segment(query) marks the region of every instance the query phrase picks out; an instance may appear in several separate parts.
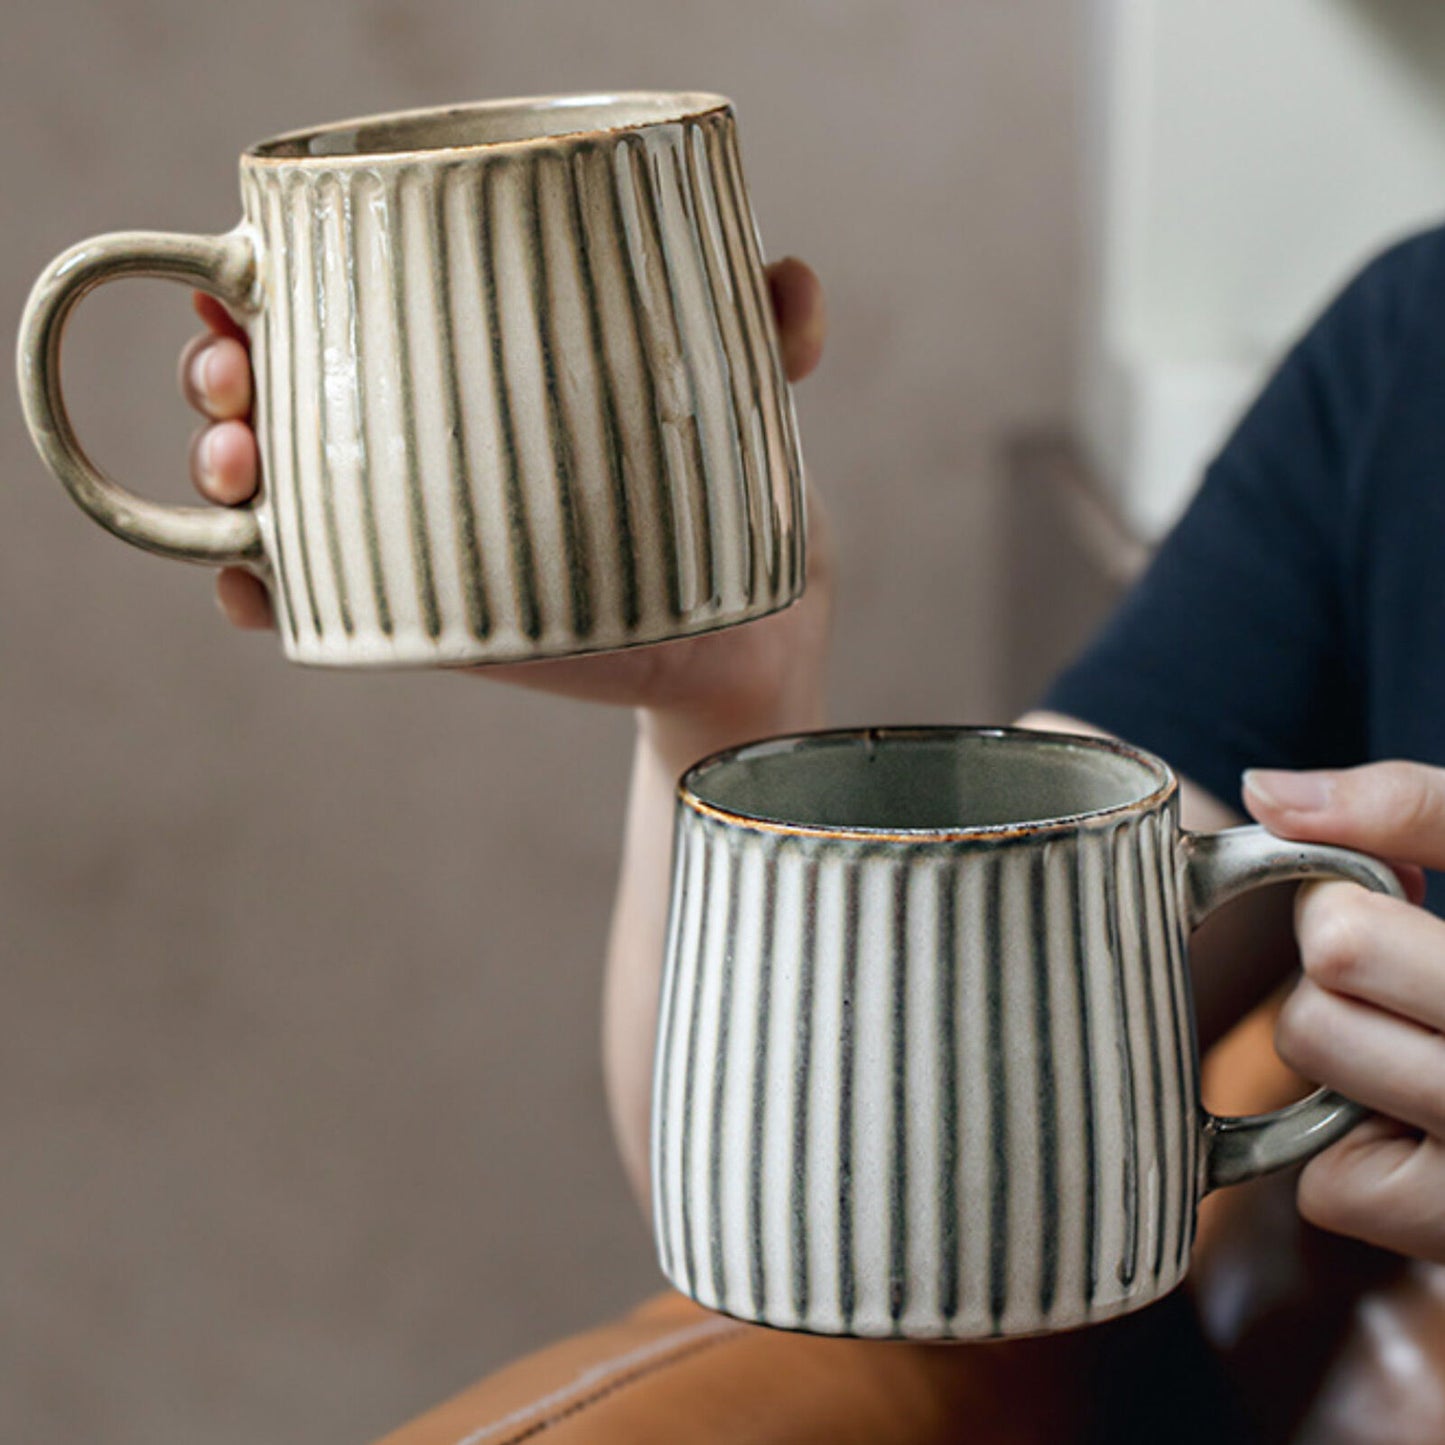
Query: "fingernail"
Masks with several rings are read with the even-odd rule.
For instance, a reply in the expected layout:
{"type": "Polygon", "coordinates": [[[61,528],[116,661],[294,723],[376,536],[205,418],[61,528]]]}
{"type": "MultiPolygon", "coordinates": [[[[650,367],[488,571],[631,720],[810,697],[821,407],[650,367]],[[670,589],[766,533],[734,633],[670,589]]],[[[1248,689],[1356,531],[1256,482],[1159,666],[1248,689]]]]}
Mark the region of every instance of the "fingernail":
{"type": "Polygon", "coordinates": [[[1320,811],[1328,807],[1333,799],[1335,780],[1332,774],[1323,772],[1296,772],[1283,770],[1251,769],[1243,774],[1243,788],[1261,802],[1274,808],[1296,812],[1320,811]]]}
{"type": "Polygon", "coordinates": [[[208,489],[213,488],[218,481],[213,458],[215,439],[215,428],[208,428],[202,435],[197,446],[196,463],[199,474],[199,478],[208,489]]]}
{"type": "Polygon", "coordinates": [[[192,388],[198,396],[205,398],[210,395],[209,371],[215,348],[213,343],[208,343],[195,352],[190,361],[190,380],[192,388]]]}

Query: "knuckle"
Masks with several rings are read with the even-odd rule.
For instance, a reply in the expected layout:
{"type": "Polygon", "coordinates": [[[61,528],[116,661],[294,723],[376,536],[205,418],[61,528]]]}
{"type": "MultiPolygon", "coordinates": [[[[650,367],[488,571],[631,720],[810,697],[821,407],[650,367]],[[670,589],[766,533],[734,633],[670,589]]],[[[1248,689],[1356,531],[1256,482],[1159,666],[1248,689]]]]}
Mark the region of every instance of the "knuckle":
{"type": "Polygon", "coordinates": [[[1326,987],[1346,987],[1359,977],[1370,939],[1378,924],[1376,898],[1363,889],[1348,885],[1327,885],[1314,890],[1302,905],[1299,922],[1298,939],[1302,964],[1307,976],[1326,987]]]}
{"type": "Polygon", "coordinates": [[[1440,828],[1445,821],[1445,796],[1439,771],[1416,763],[1401,761],[1387,761],[1371,767],[1371,794],[1375,809],[1393,833],[1411,837],[1440,828]]]}
{"type": "MultiPolygon", "coordinates": [[[[1419,1107],[1418,1118],[1425,1132],[1431,1139],[1438,1140],[1445,1136],[1445,1095],[1438,1088],[1424,1100],[1419,1107]]],[[[1442,1211],[1442,1223],[1445,1223],[1445,1198],[1443,1198],[1440,1207],[1442,1211]]]]}
{"type": "MultiPolygon", "coordinates": [[[[1420,1095],[1418,1106],[1421,1120],[1432,1139],[1445,1141],[1445,1037],[1437,1033],[1430,1038],[1431,1052],[1427,1067],[1422,1068],[1418,1084],[1420,1095]]],[[[1445,1199],[1442,1199],[1442,1211],[1445,1211],[1445,1199]]]]}
{"type": "Polygon", "coordinates": [[[1310,1077],[1318,1076],[1318,1064],[1324,1051],[1321,1046],[1321,1039],[1328,1021],[1330,1002],[1327,995],[1306,977],[1300,981],[1282,1005],[1275,1025],[1275,1048],[1281,1059],[1292,1068],[1310,1077]]]}
{"type": "Polygon", "coordinates": [[[1362,1227],[1362,1203],[1354,1169],[1348,1164],[1348,1155],[1333,1147],[1313,1159],[1301,1173],[1297,1188],[1297,1207],[1302,1217],[1319,1228],[1337,1233],[1357,1235],[1362,1227]]]}
{"type": "Polygon", "coordinates": [[[1436,1146],[1403,1137],[1397,1128],[1383,1120],[1365,1124],[1309,1162],[1301,1173],[1297,1188],[1297,1207],[1304,1218],[1319,1227],[1415,1257],[1445,1263],[1445,1158],[1436,1146]]]}

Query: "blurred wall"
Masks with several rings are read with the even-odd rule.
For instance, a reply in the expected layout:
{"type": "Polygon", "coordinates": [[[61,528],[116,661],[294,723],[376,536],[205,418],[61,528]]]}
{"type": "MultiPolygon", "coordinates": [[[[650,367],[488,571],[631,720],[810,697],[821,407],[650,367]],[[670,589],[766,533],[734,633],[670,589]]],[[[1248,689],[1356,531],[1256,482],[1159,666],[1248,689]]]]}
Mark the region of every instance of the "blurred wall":
{"type": "Polygon", "coordinates": [[[1135,535],[1152,542],[1163,536],[1193,494],[1198,477],[1294,338],[1332,294],[1391,239],[1438,222],[1445,160],[1445,8],[1435,0],[1086,0],[1086,159],[1082,172],[1085,325],[1077,416],[1079,433],[1112,506],[1135,535]]]}
{"type": "MultiPolygon", "coordinates": [[[[367,1440],[514,1354],[615,1311],[658,1287],[648,1242],[613,1156],[601,1095],[597,1026],[600,968],[628,757],[629,718],[451,676],[334,676],[285,665],[272,638],[231,635],[214,611],[206,574],[126,549],[81,517],[39,466],[9,385],[0,390],[0,1170],[0,1440],[92,1438],[113,1445],[367,1440]]],[[[769,251],[807,256],[828,283],[834,328],[824,369],[798,393],[806,453],[835,510],[844,556],[834,693],[838,721],[994,720],[1017,700],[1000,695],[997,447],[1012,430],[1066,413],[1075,285],[1075,15],[1072,0],[736,0],[711,6],[663,0],[385,0],[204,6],[171,0],[52,0],[10,8],[0,60],[4,218],[0,239],[0,310],[15,323],[31,278],[66,243],[116,227],[225,230],[237,216],[236,154],[265,133],[358,113],[487,96],[620,87],[708,87],[737,100],[752,195],[769,251]]],[[[149,281],[110,288],[84,303],[66,352],[78,429],[102,464],[137,490],[182,500],[189,415],[174,393],[174,355],[193,327],[180,290],[149,281]]]]}

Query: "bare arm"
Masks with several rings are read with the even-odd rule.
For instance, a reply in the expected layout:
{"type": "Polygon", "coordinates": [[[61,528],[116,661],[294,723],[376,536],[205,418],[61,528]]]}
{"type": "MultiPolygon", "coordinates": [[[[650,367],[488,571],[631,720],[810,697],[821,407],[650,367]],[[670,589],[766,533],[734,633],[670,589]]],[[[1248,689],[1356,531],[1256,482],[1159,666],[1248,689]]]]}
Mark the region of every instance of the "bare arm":
{"type": "MultiPolygon", "coordinates": [[[[627,1176],[642,1207],[648,1209],[648,1138],[652,1060],[669,891],[674,797],[677,780],[690,764],[722,748],[760,737],[817,728],[824,720],[824,659],[828,609],[825,579],[811,579],[808,596],[792,613],[752,626],[775,628],[774,645],[797,644],[773,694],[754,695],[743,706],[717,712],[639,710],[621,866],[609,940],[603,1015],[603,1062],[615,1135],[627,1176]]],[[[826,555],[816,544],[821,512],[813,505],[813,556],[826,555]]]]}

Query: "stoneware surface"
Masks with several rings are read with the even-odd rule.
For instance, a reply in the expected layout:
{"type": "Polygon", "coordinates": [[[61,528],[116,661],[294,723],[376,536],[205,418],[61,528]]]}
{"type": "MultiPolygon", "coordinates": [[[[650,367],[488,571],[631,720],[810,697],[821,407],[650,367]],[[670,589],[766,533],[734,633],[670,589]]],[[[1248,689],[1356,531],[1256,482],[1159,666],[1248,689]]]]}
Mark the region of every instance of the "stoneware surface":
{"type": "Polygon", "coordinates": [[[1358,854],[1279,841],[1256,827],[1209,835],[1180,834],[1174,775],[1150,755],[1098,740],[993,729],[871,729],[757,743],[699,764],[683,779],[654,1102],[654,1221],[663,1271],[698,1302],[753,1321],[829,1334],[962,1339],[1030,1334],[1079,1326],[1138,1308],[1166,1294],[1185,1274],[1201,1193],[1308,1157],[1359,1121],[1359,1109],[1325,1090],[1279,1115],[1219,1121],[1202,1112],[1186,957],[1186,934],[1213,906],[1253,885],[1330,873],[1398,894],[1392,870],[1358,854]]]}
{"type": "Polygon", "coordinates": [[[458,665],[609,650],[707,631],[767,614],[797,599],[804,576],[800,459],[729,102],[711,94],[629,93],[496,102],[362,119],[259,143],[241,158],[244,223],[223,237],[121,232],[80,243],[55,260],[33,289],[18,348],[22,394],[36,446],[79,503],[119,537],[172,558],[252,565],[269,581],[288,657],[321,665],[458,665]],[[232,511],[158,505],[125,492],[88,462],[68,422],[58,380],[61,334],[75,302],[103,281],[133,274],[165,276],[208,290],[228,302],[250,330],[264,486],[255,507],[232,511]]]}

